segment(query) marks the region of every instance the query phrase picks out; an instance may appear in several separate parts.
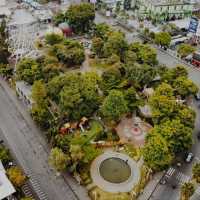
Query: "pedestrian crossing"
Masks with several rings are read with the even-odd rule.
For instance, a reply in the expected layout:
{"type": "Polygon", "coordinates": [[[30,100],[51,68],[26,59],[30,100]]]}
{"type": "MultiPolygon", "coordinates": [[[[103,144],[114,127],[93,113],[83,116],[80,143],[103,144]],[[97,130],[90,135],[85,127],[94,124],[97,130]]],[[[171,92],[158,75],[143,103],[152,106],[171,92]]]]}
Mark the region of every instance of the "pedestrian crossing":
{"type": "Polygon", "coordinates": [[[34,174],[28,170],[26,171],[25,169],[25,171],[29,178],[29,181],[38,198],[40,200],[48,200],[48,198],[46,194],[42,191],[40,185],[37,180],[37,177],[34,175],[36,174],[34,174]]]}
{"type": "Polygon", "coordinates": [[[169,178],[173,176],[173,178],[175,178],[178,182],[179,183],[183,184],[184,183],[189,181],[190,179],[190,177],[186,175],[172,167],[170,167],[167,171],[165,175],[166,178],[169,178]]]}

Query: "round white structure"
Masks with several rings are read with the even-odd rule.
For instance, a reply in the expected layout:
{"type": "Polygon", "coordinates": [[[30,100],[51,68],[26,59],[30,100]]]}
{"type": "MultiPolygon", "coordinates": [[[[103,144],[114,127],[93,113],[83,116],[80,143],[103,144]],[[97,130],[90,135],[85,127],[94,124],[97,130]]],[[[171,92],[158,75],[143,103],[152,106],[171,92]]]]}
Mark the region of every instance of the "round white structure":
{"type": "Polygon", "coordinates": [[[125,154],[120,153],[111,151],[108,151],[103,154],[99,156],[92,162],[91,169],[91,176],[94,183],[95,184],[103,190],[109,192],[117,193],[118,192],[128,192],[132,190],[134,186],[138,183],[140,176],[140,171],[138,167],[136,162],[131,158],[125,154]]]}

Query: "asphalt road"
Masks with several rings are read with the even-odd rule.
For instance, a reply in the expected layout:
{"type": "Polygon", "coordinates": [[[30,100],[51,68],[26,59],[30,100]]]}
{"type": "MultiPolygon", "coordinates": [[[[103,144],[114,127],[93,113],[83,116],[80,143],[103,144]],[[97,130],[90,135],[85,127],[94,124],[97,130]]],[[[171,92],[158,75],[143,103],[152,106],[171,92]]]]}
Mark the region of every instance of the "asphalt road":
{"type": "Polygon", "coordinates": [[[16,98],[15,94],[10,88],[6,87],[6,91],[2,86],[2,83],[5,87],[5,83],[0,79],[0,136],[4,138],[8,144],[20,164],[26,172],[30,172],[34,177],[40,185],[40,189],[45,192],[49,200],[77,200],[76,195],[72,191],[68,184],[64,180],[61,176],[57,177],[55,172],[49,167],[48,162],[48,155],[49,149],[45,141],[40,132],[34,124],[31,119],[29,114],[20,103],[16,98]]]}

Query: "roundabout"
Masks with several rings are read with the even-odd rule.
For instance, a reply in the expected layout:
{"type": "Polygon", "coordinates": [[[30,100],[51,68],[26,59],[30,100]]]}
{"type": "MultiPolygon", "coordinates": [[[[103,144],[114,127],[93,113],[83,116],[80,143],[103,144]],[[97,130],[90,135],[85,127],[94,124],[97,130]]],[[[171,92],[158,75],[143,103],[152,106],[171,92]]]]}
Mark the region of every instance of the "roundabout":
{"type": "Polygon", "coordinates": [[[108,151],[103,154],[97,157],[93,162],[91,166],[91,176],[94,184],[95,184],[103,190],[109,192],[115,192],[113,193],[122,192],[128,192],[132,190],[134,186],[138,183],[140,176],[140,171],[138,167],[136,162],[131,158],[125,154],[120,153],[112,151],[108,151]]]}

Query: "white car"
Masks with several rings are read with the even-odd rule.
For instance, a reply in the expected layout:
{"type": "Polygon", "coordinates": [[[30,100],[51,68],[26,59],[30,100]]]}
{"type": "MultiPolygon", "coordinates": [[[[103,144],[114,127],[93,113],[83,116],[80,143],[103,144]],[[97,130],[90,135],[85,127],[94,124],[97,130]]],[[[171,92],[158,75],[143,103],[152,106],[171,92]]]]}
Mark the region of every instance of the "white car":
{"type": "Polygon", "coordinates": [[[194,154],[190,152],[190,154],[189,152],[186,156],[185,162],[189,163],[193,160],[194,156],[194,154]]]}

